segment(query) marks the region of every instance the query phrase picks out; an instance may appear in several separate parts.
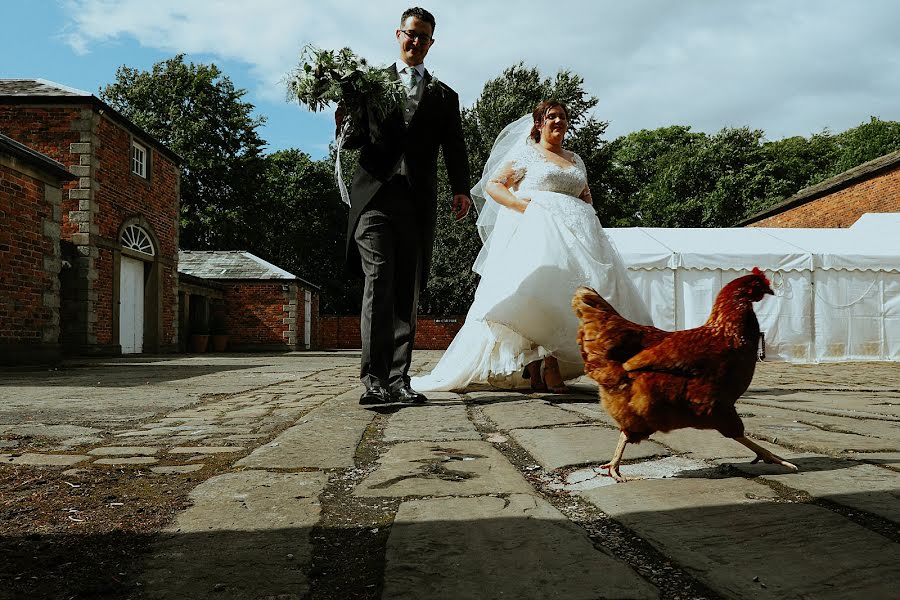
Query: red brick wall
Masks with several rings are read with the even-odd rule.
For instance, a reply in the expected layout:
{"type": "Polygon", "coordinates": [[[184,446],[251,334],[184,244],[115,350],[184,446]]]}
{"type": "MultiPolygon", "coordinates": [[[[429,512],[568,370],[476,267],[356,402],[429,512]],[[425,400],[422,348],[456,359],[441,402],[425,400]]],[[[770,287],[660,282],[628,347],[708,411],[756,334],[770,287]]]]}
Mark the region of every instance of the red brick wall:
{"type": "Polygon", "coordinates": [[[283,346],[288,349],[288,340],[285,334],[288,330],[288,326],[284,321],[288,316],[288,312],[284,310],[284,306],[289,304],[291,294],[282,289],[283,282],[271,283],[240,282],[228,285],[226,293],[226,319],[229,336],[229,347],[233,349],[260,349],[270,346],[283,346]]]}
{"type": "MultiPolygon", "coordinates": [[[[94,182],[100,186],[96,191],[98,235],[117,245],[120,227],[127,218],[139,215],[143,217],[158,244],[156,251],[162,262],[161,271],[163,330],[161,344],[176,344],[175,308],[177,300],[172,279],[177,268],[178,212],[178,167],[168,158],[150,147],[148,143],[138,137],[134,139],[149,149],[150,156],[149,180],[131,173],[131,150],[132,136],[130,132],[110,119],[105,117],[100,120],[98,130],[99,144],[95,151],[100,167],[94,175],[94,182]]],[[[112,299],[113,266],[111,249],[100,248],[100,259],[97,264],[99,301],[96,308],[98,343],[118,343],[112,339],[113,306],[112,299]]]]}
{"type": "Polygon", "coordinates": [[[748,226],[755,227],[814,228],[845,228],[851,226],[863,213],[900,212],[900,165],[893,169],[880,174],[799,206],[756,222],[748,226]]]}
{"type": "Polygon", "coordinates": [[[55,283],[58,271],[45,269],[45,257],[59,256],[58,239],[45,234],[45,221],[54,222],[53,207],[45,198],[45,183],[13,168],[0,164],[0,266],[0,346],[56,344],[57,339],[45,340],[45,333],[53,334],[59,325],[51,306],[45,306],[44,296],[59,288],[55,283]]]}
{"type": "MultiPolygon", "coordinates": [[[[66,166],[78,164],[78,156],[69,152],[69,144],[82,141],[79,131],[74,130],[72,124],[83,116],[83,111],[89,110],[89,105],[39,106],[0,105],[0,132],[38,152],[42,153],[66,166]]],[[[68,201],[68,194],[64,191],[62,197],[62,239],[70,239],[73,232],[77,230],[77,225],[73,225],[68,222],[68,213],[72,210],[78,210],[78,201],[68,201]]],[[[64,190],[78,186],[78,180],[64,184],[64,190]]]]}
{"type": "Polygon", "coordinates": [[[159,342],[161,349],[173,349],[177,342],[175,277],[177,270],[179,171],[178,166],[139,137],[134,138],[147,147],[150,155],[150,180],[131,174],[131,132],[106,115],[95,113],[90,103],[76,105],[0,105],[0,130],[10,137],[60,162],[82,179],[66,184],[62,199],[62,239],[91,248],[80,255],[78,276],[90,290],[82,300],[91,314],[73,313],[79,316],[78,323],[73,319],[63,331],[63,337],[75,345],[115,345],[113,319],[117,317],[113,300],[114,270],[113,249],[118,247],[118,232],[127,218],[142,217],[158,243],[159,283],[162,288],[160,313],[163,324],[159,342]]]}
{"type": "MultiPolygon", "coordinates": [[[[359,316],[344,316],[322,315],[320,319],[319,333],[319,347],[327,349],[356,349],[361,348],[359,316]]],[[[464,322],[465,316],[445,317],[420,316],[417,320],[417,327],[415,349],[442,350],[446,349],[464,322]]]]}

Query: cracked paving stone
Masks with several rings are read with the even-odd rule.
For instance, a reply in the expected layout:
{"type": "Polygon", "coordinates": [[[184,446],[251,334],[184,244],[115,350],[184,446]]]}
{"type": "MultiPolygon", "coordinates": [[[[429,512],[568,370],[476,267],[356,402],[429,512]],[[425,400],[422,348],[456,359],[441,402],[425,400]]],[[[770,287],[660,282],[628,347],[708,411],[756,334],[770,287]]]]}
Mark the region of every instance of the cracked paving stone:
{"type": "Polygon", "coordinates": [[[489,443],[480,441],[452,441],[448,442],[412,442],[399,444],[389,449],[378,461],[378,468],[355,489],[354,494],[358,496],[386,496],[390,497],[487,494],[496,493],[529,493],[533,491],[530,485],[505,457],[489,443]]]}

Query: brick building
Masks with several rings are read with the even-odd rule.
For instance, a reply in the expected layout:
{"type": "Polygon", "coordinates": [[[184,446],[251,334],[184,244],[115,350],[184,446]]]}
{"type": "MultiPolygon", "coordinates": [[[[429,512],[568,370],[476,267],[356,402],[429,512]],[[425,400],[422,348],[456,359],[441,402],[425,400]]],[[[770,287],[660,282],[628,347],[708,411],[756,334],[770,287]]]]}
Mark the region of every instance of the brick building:
{"type": "Polygon", "coordinates": [[[59,275],[62,265],[60,253],[61,188],[66,182],[76,179],[63,165],[0,134],[0,216],[4,225],[0,230],[0,355],[6,363],[55,361],[59,357],[60,297],[59,275]]]}
{"type": "Polygon", "coordinates": [[[866,213],[889,213],[900,212],[900,150],[865,163],[813,186],[804,189],[793,196],[767,210],[752,216],[737,224],[737,226],[800,228],[848,228],[866,213]]]}
{"type": "MultiPolygon", "coordinates": [[[[60,274],[59,338],[65,353],[102,354],[174,351],[177,339],[177,259],[180,173],[178,156],[92,94],[40,79],[0,79],[0,132],[65,166],[77,178],[63,187],[61,198],[60,242],[62,259],[72,265],[60,274]]],[[[21,204],[12,208],[15,219],[23,208],[21,204]]]]}
{"type": "Polygon", "coordinates": [[[319,334],[319,288],[245,251],[181,251],[179,257],[179,276],[182,280],[181,315],[185,335],[197,333],[215,333],[219,327],[228,334],[228,348],[237,351],[269,351],[310,349],[318,346],[319,334]],[[203,282],[213,285],[218,295],[203,290],[203,282]]]}

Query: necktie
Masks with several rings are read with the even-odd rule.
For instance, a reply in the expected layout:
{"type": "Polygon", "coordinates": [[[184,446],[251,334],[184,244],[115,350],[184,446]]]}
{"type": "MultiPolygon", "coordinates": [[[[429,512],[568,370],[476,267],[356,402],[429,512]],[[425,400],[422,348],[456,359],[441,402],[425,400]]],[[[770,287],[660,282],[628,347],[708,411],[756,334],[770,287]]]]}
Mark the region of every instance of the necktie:
{"type": "Polygon", "coordinates": [[[409,67],[409,79],[408,90],[410,95],[414,94],[418,83],[419,78],[419,74],[416,68],[409,67]]]}

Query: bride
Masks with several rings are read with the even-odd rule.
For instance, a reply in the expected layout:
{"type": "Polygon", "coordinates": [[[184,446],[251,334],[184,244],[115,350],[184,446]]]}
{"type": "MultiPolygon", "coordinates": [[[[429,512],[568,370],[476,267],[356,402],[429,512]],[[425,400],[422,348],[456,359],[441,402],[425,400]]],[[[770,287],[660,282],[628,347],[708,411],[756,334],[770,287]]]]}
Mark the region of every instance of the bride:
{"type": "Polygon", "coordinates": [[[412,378],[412,387],[420,391],[460,390],[479,383],[506,389],[530,386],[535,391],[566,392],[564,380],[583,375],[583,363],[577,343],[578,321],[571,309],[571,297],[581,284],[594,288],[629,320],[651,325],[649,313],[632,282],[614,246],[603,231],[592,206],[585,165],[577,154],[562,148],[568,125],[568,111],[562,103],[544,100],[534,111],[506,127],[496,140],[482,177],[471,193],[479,210],[478,229],[484,244],[472,268],[482,277],[464,324],[431,374],[412,378]]]}

